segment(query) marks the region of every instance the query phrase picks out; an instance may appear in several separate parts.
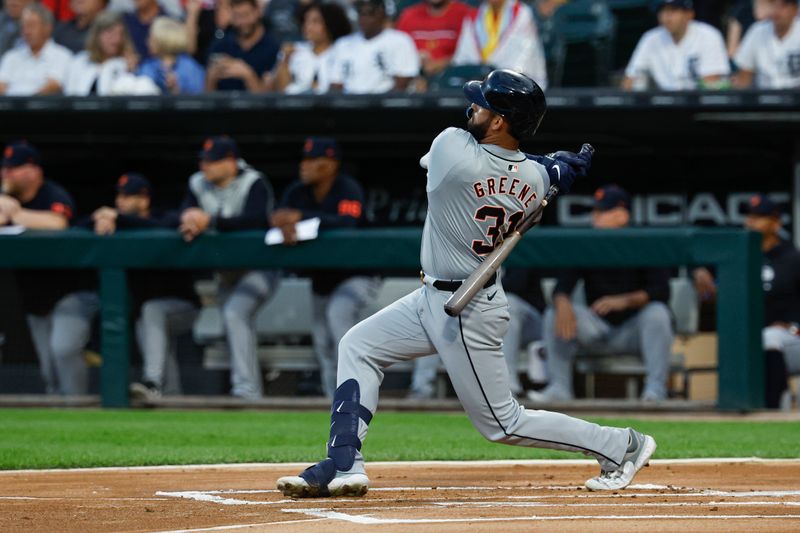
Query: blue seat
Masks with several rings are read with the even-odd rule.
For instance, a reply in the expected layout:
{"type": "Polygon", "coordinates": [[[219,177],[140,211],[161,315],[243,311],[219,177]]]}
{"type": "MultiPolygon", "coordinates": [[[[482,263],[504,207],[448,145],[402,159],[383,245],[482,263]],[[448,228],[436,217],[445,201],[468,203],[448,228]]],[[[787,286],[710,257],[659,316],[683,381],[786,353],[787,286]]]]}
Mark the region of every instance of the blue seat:
{"type": "Polygon", "coordinates": [[[551,85],[577,85],[602,86],[608,84],[616,34],[616,20],[605,0],[573,0],[559,8],[553,16],[553,31],[563,41],[564,51],[564,63],[560,77],[552,80],[551,85]]]}

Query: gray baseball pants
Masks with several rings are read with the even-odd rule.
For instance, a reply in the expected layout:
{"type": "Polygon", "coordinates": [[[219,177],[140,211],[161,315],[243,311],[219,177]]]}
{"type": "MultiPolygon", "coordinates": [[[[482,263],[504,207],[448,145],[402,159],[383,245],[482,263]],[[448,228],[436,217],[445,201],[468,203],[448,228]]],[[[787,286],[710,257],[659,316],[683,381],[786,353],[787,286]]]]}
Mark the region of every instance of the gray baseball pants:
{"type": "MultiPolygon", "coordinates": [[[[518,395],[523,391],[518,372],[518,356],[522,347],[541,339],[542,325],[542,317],[540,312],[526,301],[513,293],[506,293],[510,318],[508,329],[503,339],[503,352],[509,372],[509,380],[512,393],[518,395]]],[[[411,386],[411,397],[432,397],[434,393],[434,383],[440,362],[439,357],[435,356],[417,358],[414,363],[411,386]]]]}
{"type": "Polygon", "coordinates": [[[555,310],[551,307],[546,310],[544,320],[544,338],[550,382],[547,388],[563,395],[572,396],[572,368],[575,356],[581,348],[591,354],[640,354],[644,362],[646,372],[643,396],[655,399],[666,399],[666,388],[669,371],[669,362],[674,336],[672,329],[670,311],[663,302],[651,302],[641,309],[637,314],[618,326],[611,325],[587,306],[573,304],[576,320],[576,338],[568,341],[557,336],[555,329],[555,310]]]}
{"type": "MultiPolygon", "coordinates": [[[[508,328],[509,315],[506,297],[499,284],[480,291],[459,317],[450,317],[443,311],[443,305],[451,293],[432,288],[432,279],[427,276],[422,287],[353,327],[343,338],[339,347],[338,384],[354,378],[360,386],[360,403],[372,413],[377,410],[379,388],[384,376],[384,369],[396,363],[436,353],[440,355],[457,395],[473,425],[487,439],[506,444],[580,452],[595,457],[605,469],[614,469],[624,457],[628,442],[628,430],[601,426],[558,413],[526,409],[516,401],[510,391],[508,372],[502,350],[502,340],[508,328]]],[[[360,419],[358,436],[363,442],[367,432],[367,425],[360,419]]]]}
{"type": "Polygon", "coordinates": [[[275,271],[251,271],[222,283],[220,290],[220,300],[222,304],[222,313],[230,354],[232,395],[248,399],[259,399],[263,393],[261,370],[257,354],[257,336],[255,326],[255,316],[260,307],[273,295],[279,283],[280,273],[275,271]]]}
{"type": "Polygon", "coordinates": [[[193,303],[187,300],[178,298],[158,298],[144,301],[136,327],[137,340],[143,360],[143,380],[154,383],[165,395],[182,394],[179,369],[175,349],[176,340],[179,335],[190,332],[199,311],[193,303]]]}
{"type": "Polygon", "coordinates": [[[313,294],[314,323],[312,333],[312,340],[314,351],[320,367],[322,389],[325,396],[332,398],[336,389],[336,379],[338,360],[337,348],[343,336],[358,322],[362,311],[377,295],[382,283],[380,277],[355,276],[345,280],[337,286],[331,294],[326,296],[313,294]]]}
{"type": "Polygon", "coordinates": [[[800,374],[800,336],[794,335],[788,330],[782,327],[776,326],[770,326],[763,329],[763,340],[764,350],[776,350],[783,353],[788,373],[792,375],[800,374]]]}
{"type": "Polygon", "coordinates": [[[40,365],[40,371],[48,394],[75,395],[84,395],[88,393],[88,373],[83,354],[86,345],[90,338],[92,322],[99,309],[99,301],[97,293],[89,291],[81,291],[66,295],[57,302],[50,313],[44,316],[29,314],[27,320],[40,365]]]}

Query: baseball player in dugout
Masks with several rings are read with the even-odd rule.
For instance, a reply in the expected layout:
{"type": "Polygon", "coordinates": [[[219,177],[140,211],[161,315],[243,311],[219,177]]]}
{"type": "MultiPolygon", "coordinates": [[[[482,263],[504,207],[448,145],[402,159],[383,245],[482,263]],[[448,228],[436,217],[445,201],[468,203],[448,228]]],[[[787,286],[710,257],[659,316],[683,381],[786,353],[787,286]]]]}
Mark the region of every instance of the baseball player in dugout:
{"type": "MultiPolygon", "coordinates": [[[[209,230],[226,231],[268,228],[274,202],[272,187],[264,175],[250,166],[240,156],[237,144],[230,137],[214,137],[206,140],[200,153],[200,170],[190,177],[187,194],[182,204],[179,229],[185,240],[190,241],[209,230]]],[[[279,281],[279,272],[255,270],[250,272],[224,271],[215,273],[219,283],[219,297],[230,356],[231,380],[231,395],[250,400],[261,398],[263,390],[262,379],[257,353],[257,341],[254,321],[257,310],[273,295],[279,281]]]]}
{"type": "MultiPolygon", "coordinates": [[[[39,359],[41,373],[47,394],[80,395],[88,393],[88,372],[83,355],[84,348],[89,339],[92,321],[98,310],[95,275],[90,271],[60,270],[24,270],[15,273],[35,350],[39,359]]],[[[0,197],[0,225],[19,225],[28,230],[63,230],[68,228],[75,212],[75,205],[69,193],[54,182],[45,179],[39,151],[30,143],[16,141],[5,148],[2,163],[2,193],[0,197]]]]}
{"type": "MultiPolygon", "coordinates": [[[[635,269],[605,268],[601,269],[567,269],[560,272],[553,296],[553,306],[545,312],[543,332],[550,383],[543,391],[529,391],[529,399],[539,402],[573,399],[572,366],[578,350],[601,354],[640,354],[645,364],[646,374],[642,399],[646,401],[665,400],[671,349],[674,338],[671,323],[671,315],[668,307],[670,270],[666,268],[639,268],[635,269]],[[572,304],[571,292],[582,278],[584,285],[587,305],[572,304]]],[[[592,217],[593,227],[598,230],[612,230],[628,226],[630,218],[630,198],[627,192],[614,184],[597,189],[592,217]]]]}
{"type": "MultiPolygon", "coordinates": [[[[175,342],[179,335],[190,331],[197,314],[199,302],[194,289],[194,278],[186,272],[173,270],[132,270],[128,274],[133,309],[137,317],[135,330],[139,349],[143,359],[143,377],[141,383],[132,383],[130,391],[134,398],[153,400],[163,394],[181,394],[179,373],[175,350],[175,342]]],[[[152,186],[145,176],[129,171],[117,180],[114,207],[104,206],[98,209],[86,220],[77,225],[93,229],[98,235],[110,235],[118,231],[153,228],[169,228],[174,229],[178,227],[178,214],[174,211],[159,211],[152,207],[152,186]]]]}
{"type": "MultiPolygon", "coordinates": [[[[790,401],[787,376],[800,374],[800,252],[788,241],[781,236],[782,228],[780,207],[766,196],[758,194],[750,199],[745,220],[745,228],[762,234],[762,250],[763,254],[762,283],[764,294],[764,325],[762,342],[765,352],[765,405],[771,408],[781,407],[784,401],[790,401]]],[[[699,268],[694,271],[695,285],[699,294],[706,300],[712,301],[716,300],[716,284],[712,275],[707,268],[699,268]]]]}
{"type": "Polygon", "coordinates": [[[534,135],[546,111],[544,91],[531,79],[511,70],[495,70],[483,81],[470,81],[463,88],[468,101],[466,130],[452,127],[439,134],[419,163],[427,172],[428,209],[421,247],[422,286],[349,330],[339,345],[338,386],[333,400],[327,458],[295,476],[281,477],[276,484],[286,497],[364,495],[370,486],[360,448],[377,408],[378,394],[386,366],[438,352],[459,399],[474,426],[485,438],[499,443],[580,452],[598,459],[601,474],[585,482],[591,490],[614,490],[626,487],[655,451],[655,439],[630,429],[605,427],[554,412],[527,410],[513,398],[501,343],[508,327],[509,315],[505,293],[496,276],[492,276],[456,317],[446,313],[444,305],[507,234],[511,235],[526,215],[540,214],[540,205],[551,185],[566,193],[577,176],[585,176],[591,163],[591,150],[528,157],[519,150],[519,141],[534,135]]]}
{"type": "MultiPolygon", "coordinates": [[[[323,137],[311,137],[304,142],[299,172],[300,179],[289,185],[283,196],[278,208],[271,217],[271,225],[281,229],[286,246],[296,244],[296,223],[304,219],[320,218],[320,229],[345,228],[355,228],[362,216],[364,194],[361,185],[353,178],[340,172],[341,152],[335,139],[323,137]]],[[[322,392],[331,399],[336,389],[337,355],[337,346],[347,331],[358,322],[362,309],[375,298],[381,283],[380,278],[371,274],[342,271],[321,270],[301,273],[311,278],[314,304],[314,325],[312,336],[315,354],[320,365],[322,392]]]]}

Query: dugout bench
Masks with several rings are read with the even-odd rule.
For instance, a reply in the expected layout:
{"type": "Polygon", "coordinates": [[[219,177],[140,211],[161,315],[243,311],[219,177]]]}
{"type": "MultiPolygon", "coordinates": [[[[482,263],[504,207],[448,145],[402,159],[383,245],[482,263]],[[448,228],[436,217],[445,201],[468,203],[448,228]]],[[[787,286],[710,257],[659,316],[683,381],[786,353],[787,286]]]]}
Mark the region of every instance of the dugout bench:
{"type": "MultiPolygon", "coordinates": [[[[262,231],[204,235],[187,245],[174,231],[158,230],[119,232],[112,236],[100,237],[86,231],[74,230],[63,232],[27,232],[23,235],[0,237],[0,268],[90,268],[99,270],[101,301],[101,350],[104,356],[101,378],[102,403],[106,407],[128,407],[129,350],[131,338],[126,271],[130,269],[164,268],[187,269],[276,268],[335,268],[345,266],[349,269],[418,268],[421,229],[342,230],[323,232],[317,240],[292,247],[265,247],[262,231]]],[[[728,410],[748,410],[763,407],[763,359],[761,341],[763,299],[760,278],[761,264],[760,235],[737,229],[676,228],[672,229],[631,228],[608,231],[585,229],[541,229],[533,232],[523,240],[508,260],[509,266],[549,267],[714,265],[718,279],[719,385],[718,408],[728,410]]]]}

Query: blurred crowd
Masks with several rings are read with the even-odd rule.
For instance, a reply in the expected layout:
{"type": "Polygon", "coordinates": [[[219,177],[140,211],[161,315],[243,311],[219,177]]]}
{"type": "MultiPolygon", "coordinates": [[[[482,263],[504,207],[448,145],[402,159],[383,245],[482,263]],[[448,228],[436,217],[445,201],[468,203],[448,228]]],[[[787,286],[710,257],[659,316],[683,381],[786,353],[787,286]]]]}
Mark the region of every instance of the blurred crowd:
{"type": "MultiPolygon", "coordinates": [[[[289,94],[338,92],[361,94],[400,91],[417,92],[456,85],[447,81],[473,77],[492,68],[509,68],[528,74],[545,88],[560,60],[565,38],[582,24],[594,24],[606,13],[609,41],[613,42],[614,19],[605,0],[469,0],[422,0],[416,3],[396,0],[57,0],[1,0],[0,23],[0,95],[102,95],[194,94],[212,91],[284,92],[289,94]]],[[[618,83],[627,90],[659,89],[672,90],[743,88],[786,89],[800,86],[800,29],[797,0],[696,0],[655,0],[658,25],[642,35],[618,83]]],[[[588,34],[587,41],[599,38],[588,34]]]]}
{"type": "MultiPolygon", "coordinates": [[[[13,142],[3,149],[0,226],[16,225],[29,229],[66,230],[72,226],[101,235],[144,228],[161,228],[176,231],[188,242],[209,231],[224,232],[278,228],[287,247],[297,243],[297,224],[306,219],[319,218],[321,229],[357,227],[363,218],[364,191],[357,180],[342,170],[343,155],[335,138],[310,136],[298,150],[297,177],[277,199],[267,176],[247,163],[234,139],[223,136],[208,138],[199,149],[198,170],[187,177],[186,195],[180,205],[155,208],[153,183],[140,173],[128,172],[116,178],[116,195],[104,206],[81,217],[69,192],[46,177],[38,148],[25,141],[13,142]]],[[[501,279],[509,301],[510,321],[503,348],[513,394],[544,403],[573,400],[573,365],[577,355],[638,355],[646,368],[641,400],[655,403],[666,399],[675,329],[670,303],[671,268],[596,268],[592,269],[559,269],[549,306],[543,294],[541,272],[529,269],[505,269],[501,279]],[[519,377],[518,356],[527,350],[530,380],[544,388],[526,391],[519,377]],[[573,293],[582,280],[584,299],[576,300],[573,293]]],[[[313,298],[312,346],[320,369],[319,392],[331,397],[336,387],[337,347],[344,334],[357,323],[382,286],[382,272],[337,270],[292,272],[256,270],[214,272],[218,303],[230,357],[230,393],[251,401],[263,395],[263,378],[257,353],[256,312],[271,299],[287,274],[311,278],[313,298]]],[[[75,395],[88,393],[88,371],[83,355],[100,305],[97,280],[91,271],[17,271],[16,278],[47,393],[75,395]]],[[[800,374],[800,254],[783,235],[780,208],[765,195],[755,195],[747,205],[746,228],[762,233],[764,260],[762,272],[765,308],[763,340],[767,373],[767,404],[773,408],[785,402],[788,376],[800,374]]],[[[132,270],[129,275],[136,337],[143,360],[141,380],[131,384],[131,392],[146,399],[182,392],[175,340],[191,330],[201,308],[193,276],[177,270],[132,270]]],[[[591,223],[598,231],[612,231],[630,226],[632,201],[627,191],[612,183],[596,190],[591,223]]],[[[409,398],[432,398],[439,364],[436,356],[416,359],[409,398]]],[[[692,274],[700,300],[713,305],[717,289],[713,271],[699,266],[692,274]]]]}

